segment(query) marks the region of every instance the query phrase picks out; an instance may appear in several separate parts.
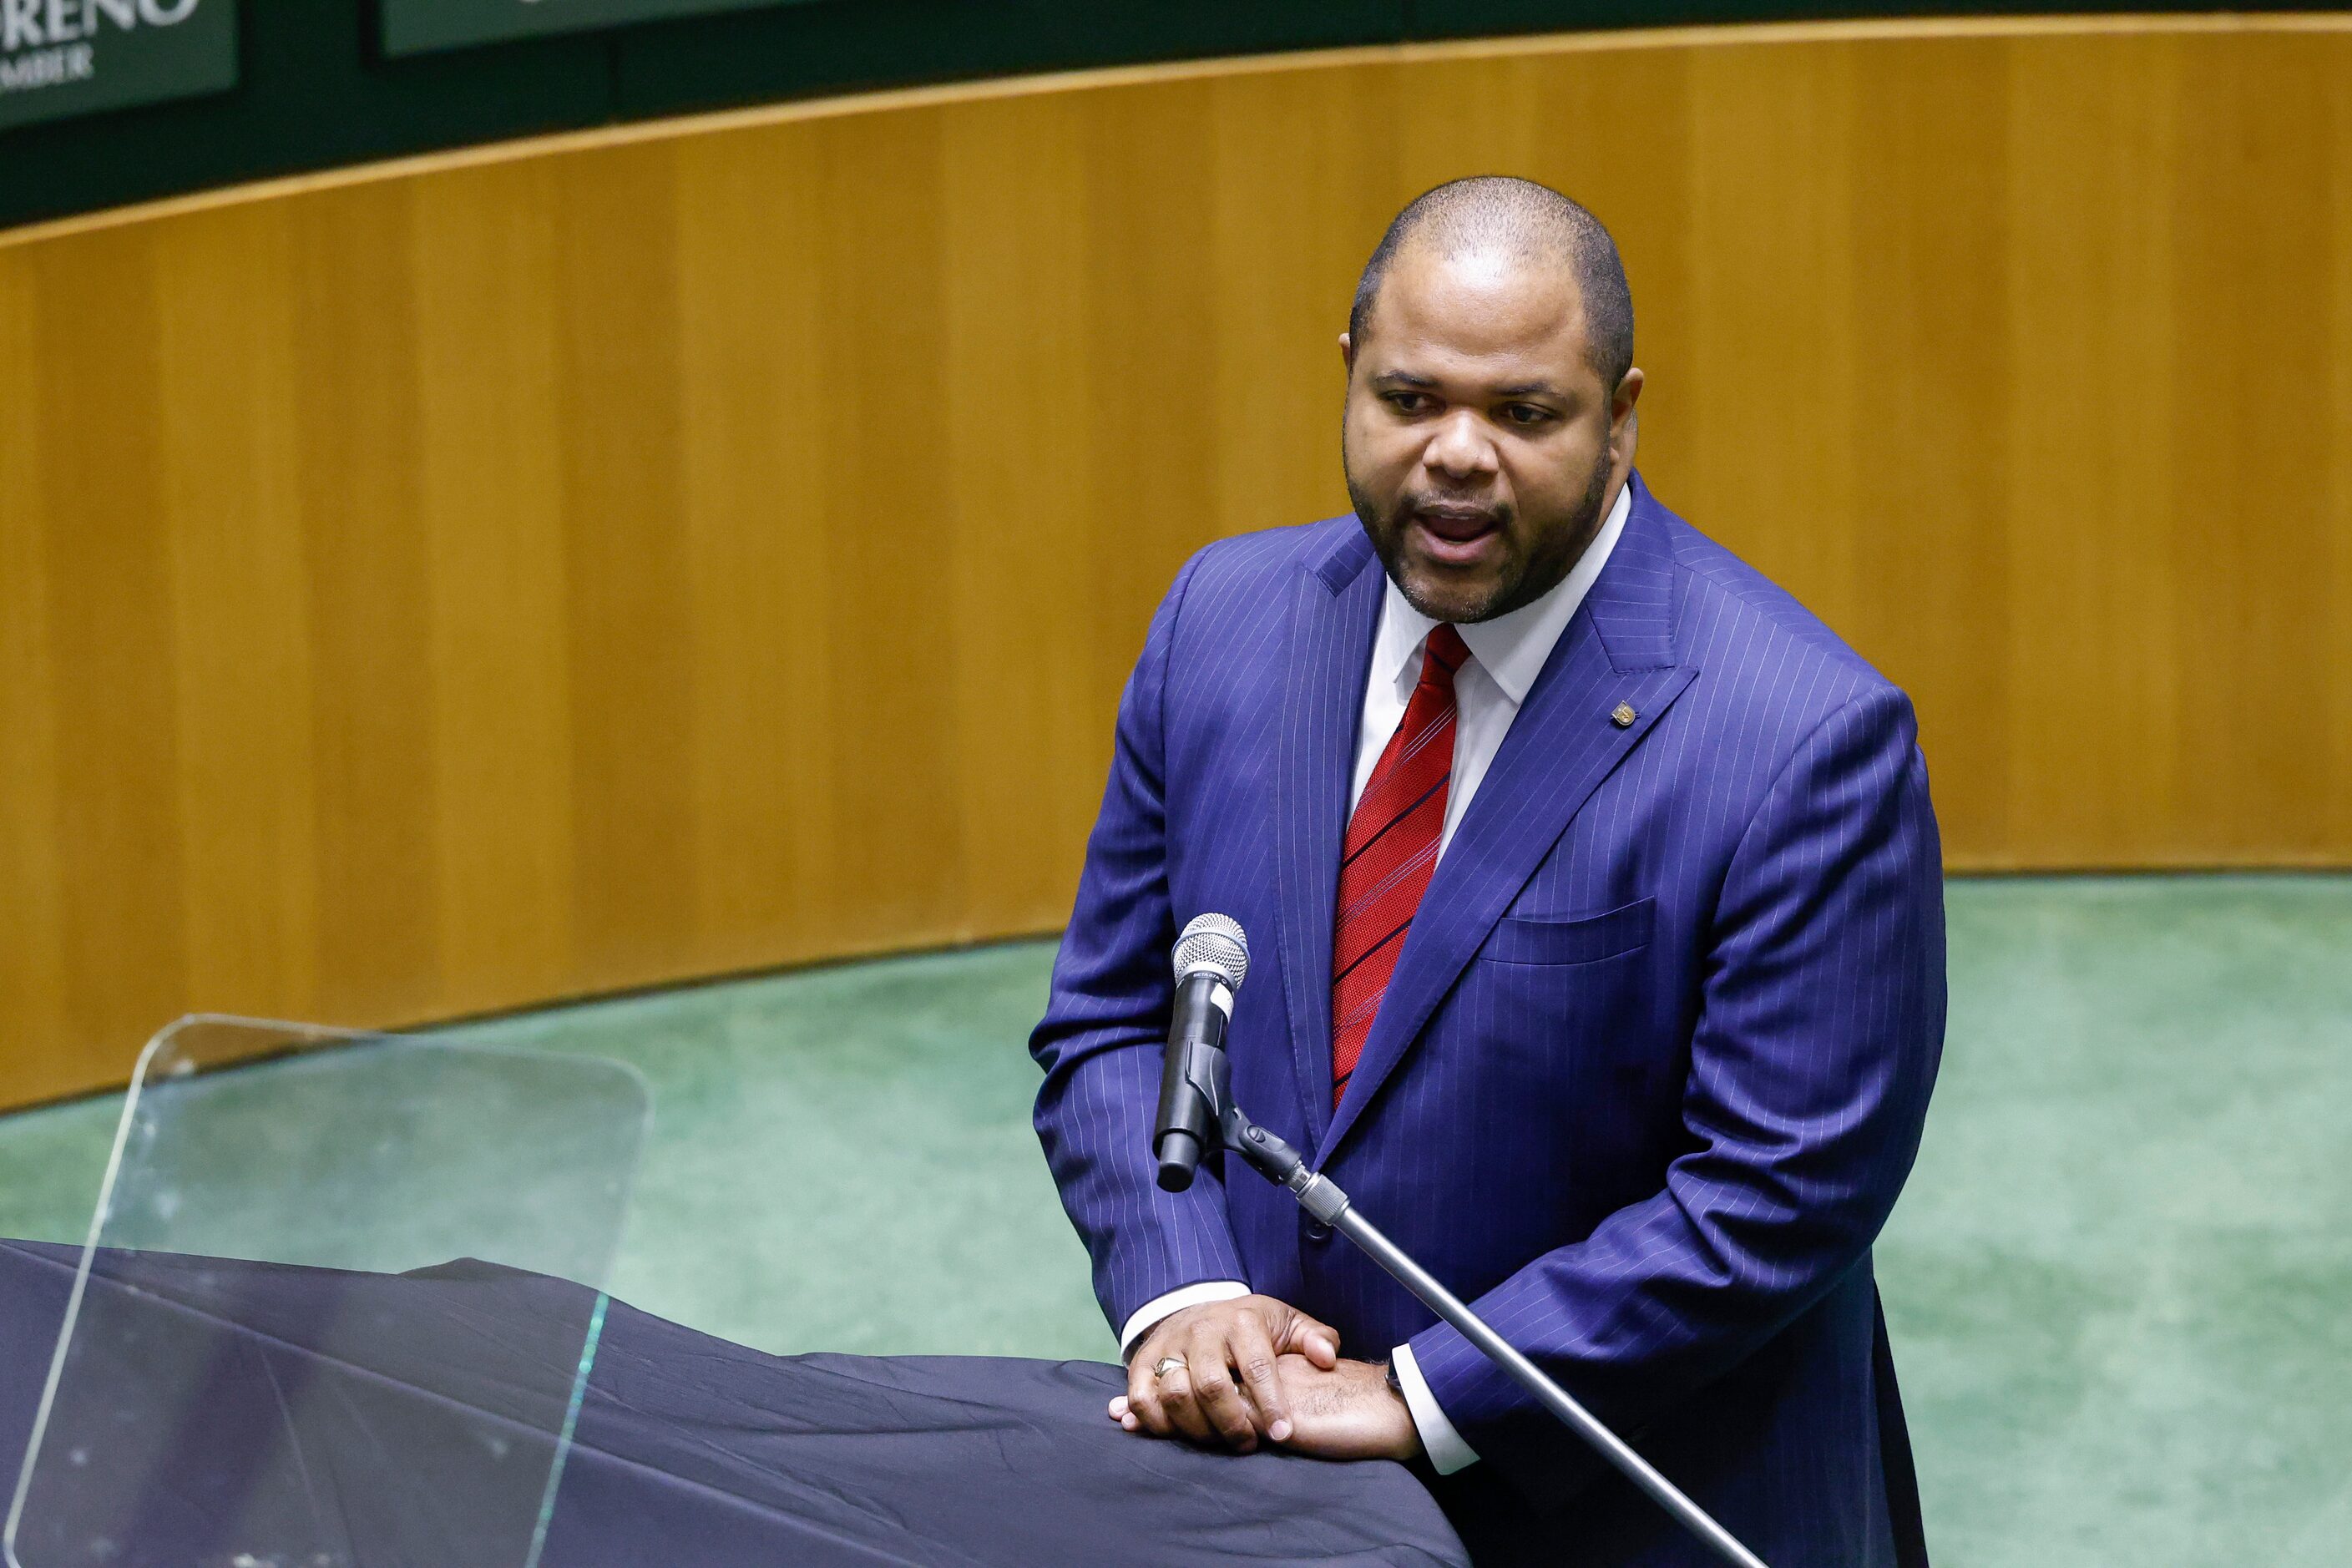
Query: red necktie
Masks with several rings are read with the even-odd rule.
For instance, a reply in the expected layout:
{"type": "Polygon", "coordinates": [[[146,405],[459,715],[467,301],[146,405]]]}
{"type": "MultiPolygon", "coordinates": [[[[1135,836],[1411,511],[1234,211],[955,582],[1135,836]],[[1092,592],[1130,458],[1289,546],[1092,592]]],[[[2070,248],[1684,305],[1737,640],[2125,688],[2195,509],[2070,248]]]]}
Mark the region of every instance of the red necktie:
{"type": "Polygon", "coordinates": [[[1437,860],[1445,813],[1455,735],[1454,675],[1469,651],[1454,625],[1439,624],[1427,637],[1420,678],[1403,716],[1364,789],[1348,825],[1339,880],[1333,955],[1332,1018],[1333,1103],[1336,1108],[1354,1070],[1437,860]]]}

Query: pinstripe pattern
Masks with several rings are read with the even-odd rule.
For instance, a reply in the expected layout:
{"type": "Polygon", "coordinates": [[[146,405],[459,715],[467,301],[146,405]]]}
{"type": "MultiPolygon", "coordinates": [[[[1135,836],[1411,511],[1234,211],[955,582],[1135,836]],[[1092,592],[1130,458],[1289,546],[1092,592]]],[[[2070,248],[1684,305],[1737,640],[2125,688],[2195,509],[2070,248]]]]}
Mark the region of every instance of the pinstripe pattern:
{"type": "Polygon", "coordinates": [[[1229,1034],[1236,1093],[1255,1117],[1307,1149],[1380,1224],[1779,1567],[1891,1563],[1916,1526],[1891,1383],[1881,1377],[1869,1247],[1910,1167],[1940,1047],[1944,1003],[1939,851],[1908,701],[1790,598],[1658,505],[1639,482],[1623,538],[1535,684],[1430,882],[1349,1089],[1335,1112],[1328,1095],[1332,910],[1360,707],[1383,578],[1353,518],[1220,542],[1189,562],[1159,613],[1122,704],[1112,776],[1034,1052],[1045,1072],[1036,1125],[1113,1323],[1152,1297],[1200,1279],[1243,1279],[1332,1321],[1348,1353],[1375,1356],[1407,1338],[1438,1402],[1485,1461],[1436,1485],[1480,1561],[1697,1565],[1705,1556],[1392,1282],[1245,1172],[1172,1197],[1153,1185],[1148,1143],[1170,995],[1166,952],[1180,924],[1208,909],[1233,914],[1253,935],[1254,967],[1229,1034]]]}

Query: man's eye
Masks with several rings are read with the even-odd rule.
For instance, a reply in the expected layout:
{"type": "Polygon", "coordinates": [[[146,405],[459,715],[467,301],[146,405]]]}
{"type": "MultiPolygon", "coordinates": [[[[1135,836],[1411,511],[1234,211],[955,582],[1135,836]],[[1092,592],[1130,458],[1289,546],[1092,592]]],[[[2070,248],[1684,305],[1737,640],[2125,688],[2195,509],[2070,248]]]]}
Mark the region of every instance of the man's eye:
{"type": "Polygon", "coordinates": [[[1426,395],[1415,392],[1400,391],[1387,394],[1387,399],[1400,413],[1411,415],[1423,411],[1428,402],[1426,395]]]}
{"type": "Polygon", "coordinates": [[[1506,418],[1511,423],[1523,426],[1532,426],[1545,421],[1549,417],[1549,411],[1534,405],[1520,404],[1507,405],[1505,410],[1506,418]]]}

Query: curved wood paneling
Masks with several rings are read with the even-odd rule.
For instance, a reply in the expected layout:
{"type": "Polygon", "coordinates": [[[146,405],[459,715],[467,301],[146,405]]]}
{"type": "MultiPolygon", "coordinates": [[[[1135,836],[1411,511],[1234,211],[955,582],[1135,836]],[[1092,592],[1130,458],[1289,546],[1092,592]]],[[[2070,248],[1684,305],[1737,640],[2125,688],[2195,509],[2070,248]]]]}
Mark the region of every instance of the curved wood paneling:
{"type": "Polygon", "coordinates": [[[185,1008],[394,1024],[822,956],[1051,928],[1062,918],[1107,758],[1109,712],[1156,595],[1202,540],[1340,510],[1335,335],[1360,259],[1403,198],[1461,172],[1517,171],[1580,195],[1620,233],[1642,314],[1645,468],[1664,498],[1795,589],[1918,696],[1951,861],[1964,868],[2352,863],[2352,33],[2302,26],[2129,25],[1783,29],[1373,51],[894,98],[561,142],[180,207],[0,244],[0,1096],[50,1096],[119,1077],[142,1036],[185,1008]]]}

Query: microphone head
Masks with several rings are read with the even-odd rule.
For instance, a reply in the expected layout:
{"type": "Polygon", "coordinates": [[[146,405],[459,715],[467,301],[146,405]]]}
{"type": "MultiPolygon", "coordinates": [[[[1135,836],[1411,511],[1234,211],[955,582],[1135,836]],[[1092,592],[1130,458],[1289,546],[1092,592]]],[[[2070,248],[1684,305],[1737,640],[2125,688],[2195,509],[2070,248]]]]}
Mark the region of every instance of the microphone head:
{"type": "Polygon", "coordinates": [[[1193,919],[1184,929],[1174,950],[1173,972],[1179,984],[1192,974],[1205,973],[1216,976],[1231,990],[1238,991],[1248,970],[1247,941],[1241,924],[1225,915],[1206,912],[1193,919]]]}

